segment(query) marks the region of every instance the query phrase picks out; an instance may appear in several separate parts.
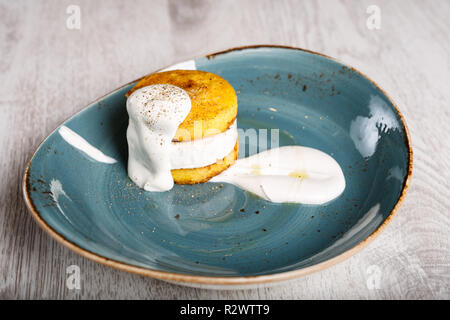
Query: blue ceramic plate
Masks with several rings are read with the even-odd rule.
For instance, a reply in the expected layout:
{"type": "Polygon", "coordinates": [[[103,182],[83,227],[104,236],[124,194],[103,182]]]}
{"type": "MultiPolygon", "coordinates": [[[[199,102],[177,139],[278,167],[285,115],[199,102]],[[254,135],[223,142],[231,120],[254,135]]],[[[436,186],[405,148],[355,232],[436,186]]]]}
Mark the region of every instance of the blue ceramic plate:
{"type": "Polygon", "coordinates": [[[34,218],[49,234],[68,247],[93,260],[122,270],[189,285],[231,286],[268,283],[289,279],[319,270],[338,262],[358,251],[386,225],[405,195],[412,168],[412,152],[406,126],[400,113],[388,96],[369,79],[357,71],[323,55],[294,48],[266,46],[256,46],[230,50],[185,62],[180,68],[194,68],[215,73],[228,80],[238,93],[238,127],[244,129],[279,129],[280,145],[301,145],[319,149],[333,156],[342,167],[347,183],[344,193],[334,201],[318,206],[270,203],[231,185],[208,183],[189,186],[176,185],[170,192],[158,193],[146,192],[135,186],[127,176],[127,143],[125,134],[128,122],[125,94],[136,82],[125,85],[93,103],[65,122],[45,139],[29,162],[24,178],[24,192],[27,205],[34,218]]]}

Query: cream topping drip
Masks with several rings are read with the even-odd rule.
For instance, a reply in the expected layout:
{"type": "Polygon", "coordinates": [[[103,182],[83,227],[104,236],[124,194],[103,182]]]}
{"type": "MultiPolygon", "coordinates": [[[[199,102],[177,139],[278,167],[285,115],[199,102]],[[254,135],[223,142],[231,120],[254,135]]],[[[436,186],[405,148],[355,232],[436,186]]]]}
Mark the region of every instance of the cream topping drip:
{"type": "Polygon", "coordinates": [[[127,137],[129,150],[128,169],[128,175],[138,186],[148,191],[163,191],[170,190],[174,183],[171,173],[171,158],[172,140],[179,126],[189,113],[191,108],[191,102],[188,94],[181,88],[166,84],[157,84],[138,89],[127,98],[127,111],[129,115],[129,125],[127,131],[127,137]]]}

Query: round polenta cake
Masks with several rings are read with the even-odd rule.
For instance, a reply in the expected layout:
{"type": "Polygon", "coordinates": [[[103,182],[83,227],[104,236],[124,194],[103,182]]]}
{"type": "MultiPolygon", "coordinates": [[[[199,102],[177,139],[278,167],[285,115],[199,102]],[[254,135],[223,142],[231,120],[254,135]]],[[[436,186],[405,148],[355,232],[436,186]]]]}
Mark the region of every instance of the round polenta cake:
{"type": "MultiPolygon", "coordinates": [[[[191,108],[190,112],[178,128],[173,139],[173,143],[181,143],[187,141],[213,136],[229,129],[236,119],[237,115],[237,97],[233,88],[226,80],[215,74],[203,71],[195,70],[174,70],[165,72],[153,73],[143,78],[127,93],[127,97],[136,90],[146,86],[157,84],[168,84],[176,86],[186,91],[191,99],[191,108]]],[[[238,154],[238,142],[237,140],[234,149],[226,156],[215,163],[201,168],[179,169],[175,169],[171,171],[175,183],[180,184],[192,184],[205,182],[223,171],[233,164],[237,158],[238,154]]]]}

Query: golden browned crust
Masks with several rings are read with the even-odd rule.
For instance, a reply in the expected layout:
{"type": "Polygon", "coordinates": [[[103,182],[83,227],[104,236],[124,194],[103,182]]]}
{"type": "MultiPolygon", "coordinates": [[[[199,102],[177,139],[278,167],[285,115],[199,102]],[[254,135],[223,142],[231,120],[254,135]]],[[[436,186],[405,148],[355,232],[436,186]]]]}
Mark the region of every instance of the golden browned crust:
{"type": "Polygon", "coordinates": [[[237,97],[233,88],[226,80],[215,74],[197,70],[175,70],[151,74],[141,79],[134,88],[127,93],[128,97],[133,91],[146,86],[156,84],[170,84],[184,89],[190,97],[192,105],[191,110],[186,118],[180,125],[174,137],[173,141],[187,141],[215,135],[228,129],[235,119],[237,115],[237,97]],[[194,133],[194,126],[196,130],[194,133]]]}
{"type": "Polygon", "coordinates": [[[222,159],[215,163],[205,167],[189,169],[177,169],[171,170],[172,175],[175,183],[178,184],[191,184],[202,183],[206,182],[226,169],[230,166],[236,161],[238,154],[239,141],[237,141],[235,146],[233,150],[226,156],[222,159]]]}

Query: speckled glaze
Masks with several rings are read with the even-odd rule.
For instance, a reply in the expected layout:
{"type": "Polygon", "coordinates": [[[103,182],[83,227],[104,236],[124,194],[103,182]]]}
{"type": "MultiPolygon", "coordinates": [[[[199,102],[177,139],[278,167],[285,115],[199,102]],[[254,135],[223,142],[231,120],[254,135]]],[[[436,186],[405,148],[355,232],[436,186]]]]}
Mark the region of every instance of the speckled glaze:
{"type": "Polygon", "coordinates": [[[123,270],[192,286],[209,286],[213,288],[240,288],[246,285],[263,285],[286,280],[320,270],[340,261],[361,249],[386,225],[399,205],[406,192],[412,168],[412,152],[405,123],[392,101],[371,81],[357,71],[323,55],[295,48],[258,46],[234,49],[194,60],[198,69],[216,73],[230,82],[237,92],[239,106],[238,127],[242,129],[255,128],[280,128],[280,145],[299,145],[313,147],[332,155],[343,168],[347,184],[344,193],[335,200],[320,206],[270,203],[231,185],[208,183],[189,186],[176,185],[170,192],[158,193],[145,192],[131,182],[126,172],[127,154],[126,130],[128,123],[125,94],[136,82],[127,84],[90,105],[62,124],[84,139],[107,157],[116,161],[100,162],[66,142],[57,129],[42,143],[30,161],[24,176],[24,194],[27,205],[36,221],[57,240],[73,250],[95,261],[123,270]]]}

